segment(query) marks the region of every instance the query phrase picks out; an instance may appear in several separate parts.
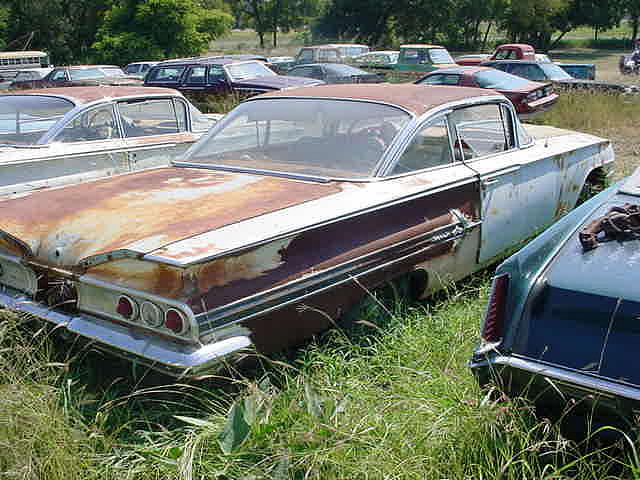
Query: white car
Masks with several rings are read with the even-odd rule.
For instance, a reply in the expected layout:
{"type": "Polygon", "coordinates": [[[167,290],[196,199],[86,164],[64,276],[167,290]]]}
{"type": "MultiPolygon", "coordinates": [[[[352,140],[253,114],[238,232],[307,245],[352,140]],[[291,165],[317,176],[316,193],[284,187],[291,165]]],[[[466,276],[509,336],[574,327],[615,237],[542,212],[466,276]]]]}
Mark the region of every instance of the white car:
{"type": "Polygon", "coordinates": [[[98,86],[57,88],[0,95],[0,195],[19,193],[34,189],[83,181],[88,179],[167,164],[177,155],[182,153],[215,123],[215,119],[202,114],[177,91],[170,89],[139,87],[118,87],[98,86]]]}

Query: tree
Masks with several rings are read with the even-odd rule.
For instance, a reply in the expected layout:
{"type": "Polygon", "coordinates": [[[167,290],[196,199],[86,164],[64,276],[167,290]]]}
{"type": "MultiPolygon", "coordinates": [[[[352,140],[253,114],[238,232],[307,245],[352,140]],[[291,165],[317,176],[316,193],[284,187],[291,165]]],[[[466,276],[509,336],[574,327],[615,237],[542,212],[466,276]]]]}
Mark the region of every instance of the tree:
{"type": "Polygon", "coordinates": [[[538,49],[545,51],[549,48],[553,32],[558,29],[559,18],[567,19],[571,5],[569,0],[539,0],[535,2],[528,0],[511,0],[510,4],[504,11],[501,21],[501,25],[511,40],[531,44],[538,49]]]}
{"type": "Polygon", "coordinates": [[[111,8],[105,15],[104,22],[97,35],[97,40],[93,45],[93,49],[101,61],[119,64],[125,64],[135,60],[148,59],[161,59],[195,55],[207,50],[210,41],[226,33],[233,24],[233,16],[220,10],[201,8],[196,0],[124,0],[111,8]]]}
{"type": "Polygon", "coordinates": [[[299,28],[308,22],[310,18],[318,14],[319,10],[319,0],[240,0],[238,6],[241,15],[247,19],[248,24],[252,26],[258,35],[261,49],[265,47],[265,36],[268,32],[272,34],[272,46],[277,47],[277,34],[279,31],[286,32],[294,28],[299,28]]]}

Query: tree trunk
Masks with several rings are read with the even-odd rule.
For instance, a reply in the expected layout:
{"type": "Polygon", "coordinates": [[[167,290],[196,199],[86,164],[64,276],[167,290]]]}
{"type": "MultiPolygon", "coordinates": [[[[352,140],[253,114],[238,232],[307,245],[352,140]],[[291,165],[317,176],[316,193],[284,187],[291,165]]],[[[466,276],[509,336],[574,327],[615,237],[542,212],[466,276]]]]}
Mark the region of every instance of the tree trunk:
{"type": "Polygon", "coordinates": [[[272,44],[273,48],[276,48],[277,46],[277,28],[278,27],[274,26],[272,36],[272,44]]]}
{"type": "Polygon", "coordinates": [[[255,32],[257,33],[259,37],[260,47],[262,49],[264,49],[264,32],[260,31],[255,32]]]}
{"type": "Polygon", "coordinates": [[[492,27],[492,21],[489,21],[489,23],[485,32],[480,51],[483,52],[485,51],[486,46],[488,38],[489,33],[492,27]]]}
{"type": "Polygon", "coordinates": [[[550,45],[548,49],[549,50],[553,50],[556,46],[561,40],[568,31],[563,31],[550,45]]]}
{"type": "Polygon", "coordinates": [[[632,28],[632,38],[635,43],[636,38],[637,40],[640,20],[640,17],[636,16],[632,16],[631,18],[632,28]]]}

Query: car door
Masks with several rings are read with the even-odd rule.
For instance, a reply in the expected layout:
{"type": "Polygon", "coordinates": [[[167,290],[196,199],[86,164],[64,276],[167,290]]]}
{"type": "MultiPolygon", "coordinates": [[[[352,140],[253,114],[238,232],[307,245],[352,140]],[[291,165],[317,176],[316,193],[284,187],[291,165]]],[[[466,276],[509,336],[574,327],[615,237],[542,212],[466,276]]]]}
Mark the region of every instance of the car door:
{"type": "Polygon", "coordinates": [[[175,158],[183,153],[199,137],[188,130],[188,111],[186,102],[180,98],[140,98],[118,102],[117,108],[124,137],[127,154],[127,166],[128,170],[134,170],[167,165],[175,158]]]}
{"type": "Polygon", "coordinates": [[[429,272],[429,281],[430,289],[435,289],[451,281],[457,280],[472,272],[475,268],[480,241],[480,195],[479,180],[475,171],[467,166],[461,159],[459,153],[455,153],[454,140],[447,118],[447,111],[423,121],[401,149],[401,153],[385,167],[383,176],[405,181],[411,178],[412,182],[424,185],[426,197],[421,197],[411,201],[406,209],[415,208],[412,204],[428,205],[423,212],[425,222],[433,222],[446,211],[449,215],[449,221],[434,231],[435,242],[443,245],[453,242],[449,254],[427,261],[424,269],[429,272]]]}
{"type": "Polygon", "coordinates": [[[126,155],[123,142],[116,122],[112,103],[93,107],[80,112],[50,133],[51,137],[44,148],[35,150],[38,157],[11,165],[16,168],[10,172],[5,172],[7,176],[11,174],[11,187],[15,192],[50,186],[77,183],[90,179],[113,175],[127,170],[126,155]]]}
{"type": "Polygon", "coordinates": [[[180,90],[186,93],[196,93],[204,91],[206,88],[206,66],[192,66],[187,69],[180,87],[180,90]]]}
{"type": "Polygon", "coordinates": [[[461,148],[463,160],[479,177],[482,199],[482,214],[481,245],[478,259],[479,263],[485,263],[514,245],[539,231],[552,222],[556,215],[562,175],[552,156],[542,148],[519,148],[519,144],[527,142],[511,106],[503,103],[488,103],[457,109],[450,114],[450,121],[457,137],[456,142],[461,148]]]}

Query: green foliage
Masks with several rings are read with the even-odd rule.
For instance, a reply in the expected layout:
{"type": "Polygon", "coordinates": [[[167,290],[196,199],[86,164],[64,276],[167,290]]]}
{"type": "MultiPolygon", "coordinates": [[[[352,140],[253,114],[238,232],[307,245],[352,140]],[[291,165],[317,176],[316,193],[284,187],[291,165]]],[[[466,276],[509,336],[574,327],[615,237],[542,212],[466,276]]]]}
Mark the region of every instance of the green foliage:
{"type": "Polygon", "coordinates": [[[220,10],[205,10],[199,7],[195,0],[130,0],[124,3],[116,4],[106,13],[104,22],[98,33],[93,49],[100,60],[108,63],[125,64],[135,60],[161,59],[196,55],[207,50],[210,41],[228,32],[233,23],[233,18],[227,13],[220,10]]]}

